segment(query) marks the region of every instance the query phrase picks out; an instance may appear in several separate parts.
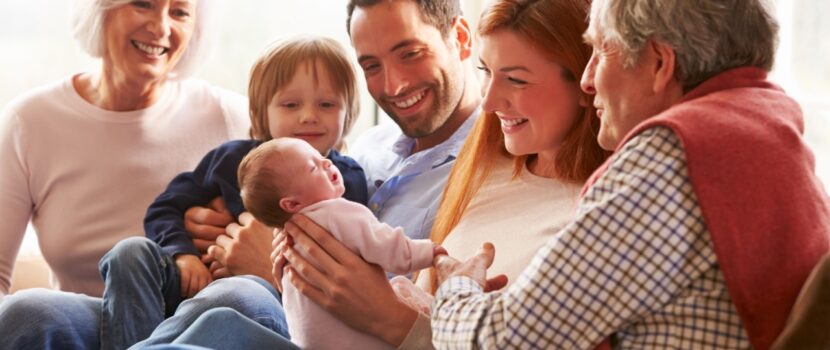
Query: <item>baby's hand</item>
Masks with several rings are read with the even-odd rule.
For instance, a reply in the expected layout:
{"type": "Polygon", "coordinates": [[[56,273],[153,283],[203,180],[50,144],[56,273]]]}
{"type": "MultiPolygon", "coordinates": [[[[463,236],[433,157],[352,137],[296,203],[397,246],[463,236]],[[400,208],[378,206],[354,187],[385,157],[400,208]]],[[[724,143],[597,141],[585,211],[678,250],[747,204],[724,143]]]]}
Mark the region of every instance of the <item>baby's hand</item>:
{"type": "Polygon", "coordinates": [[[201,260],[200,258],[194,255],[186,254],[180,254],[175,256],[175,261],[180,273],[180,278],[181,294],[183,298],[191,298],[213,281],[210,271],[201,260]]]}
{"type": "Polygon", "coordinates": [[[436,244],[434,244],[433,251],[433,257],[440,255],[448,255],[448,253],[446,249],[440,245],[436,244]]]}

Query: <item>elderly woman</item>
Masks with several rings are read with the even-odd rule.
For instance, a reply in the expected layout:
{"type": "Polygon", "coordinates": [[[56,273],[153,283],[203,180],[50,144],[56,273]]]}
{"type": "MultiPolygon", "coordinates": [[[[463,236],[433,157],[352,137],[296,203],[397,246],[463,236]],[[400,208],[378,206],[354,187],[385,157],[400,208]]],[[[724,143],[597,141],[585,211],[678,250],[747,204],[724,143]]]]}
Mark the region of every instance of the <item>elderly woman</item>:
{"type": "Polygon", "coordinates": [[[245,137],[248,127],[247,102],[244,97],[189,78],[207,54],[210,0],[171,1],[80,0],[73,18],[74,35],[86,52],[102,59],[99,71],[75,74],[17,98],[4,109],[0,129],[0,205],[3,209],[0,213],[0,295],[4,296],[0,309],[0,336],[3,346],[37,348],[46,346],[96,348],[101,304],[99,298],[104,287],[97,265],[100,258],[120,239],[143,234],[142,219],[150,202],[176,174],[194,167],[204,153],[226,140],[245,137]],[[26,290],[7,296],[14,263],[27,223],[31,219],[38,236],[41,249],[52,270],[54,287],[62,291],[26,290]]]}
{"type": "Polygon", "coordinates": [[[800,288],[815,263],[830,249],[830,201],[814,173],[814,158],[802,140],[803,122],[799,105],[766,78],[774,58],[777,26],[761,0],[720,1],[714,0],[654,1],[595,0],[585,38],[595,49],[582,78],[582,90],[593,95],[602,122],[597,141],[605,148],[617,152],[591,179],[578,208],[576,219],[547,241],[513,285],[501,293],[483,293],[485,271],[494,254],[490,245],[464,264],[446,256],[435,264],[441,281],[432,317],[433,340],[440,348],[548,348],[591,349],[610,337],[620,349],[667,348],[767,349],[781,331],[800,288]]]}

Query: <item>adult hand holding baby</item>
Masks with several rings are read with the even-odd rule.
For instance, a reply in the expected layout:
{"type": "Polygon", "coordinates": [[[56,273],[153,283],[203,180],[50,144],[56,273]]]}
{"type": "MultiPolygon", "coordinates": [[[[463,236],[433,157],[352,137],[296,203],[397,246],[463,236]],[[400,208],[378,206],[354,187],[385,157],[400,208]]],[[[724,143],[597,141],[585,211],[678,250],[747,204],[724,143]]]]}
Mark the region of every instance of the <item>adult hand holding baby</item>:
{"type": "Polygon", "coordinates": [[[283,245],[282,254],[290,266],[285,270],[291,283],[304,295],[353,328],[375,336],[388,343],[396,346],[402,342],[417,317],[417,312],[398,298],[388,281],[385,273],[379,266],[368,263],[345,246],[324,229],[303,215],[294,215],[286,224],[283,233],[293,240],[293,245],[283,245]],[[302,251],[308,260],[297,252],[302,251]]]}
{"type": "Polygon", "coordinates": [[[248,274],[255,275],[268,281],[272,280],[269,267],[270,243],[273,229],[259,222],[250,213],[244,212],[239,217],[239,224],[233,222],[227,226],[224,234],[217,236],[215,244],[209,247],[208,254],[223,266],[213,271],[213,277],[218,278],[230,275],[241,275],[248,274]]]}
{"type": "Polygon", "coordinates": [[[287,261],[286,260],[283,254],[286,248],[293,245],[293,239],[280,229],[276,228],[274,231],[274,238],[272,242],[272,250],[271,257],[273,282],[272,283],[281,293],[283,292],[282,283],[283,272],[287,261]]]}
{"type": "Polygon", "coordinates": [[[237,275],[252,274],[270,281],[271,274],[268,270],[268,242],[271,238],[271,228],[262,224],[256,220],[247,212],[240,215],[238,225],[234,220],[221,197],[217,197],[206,207],[191,207],[185,214],[185,227],[197,248],[203,253],[202,262],[210,267],[210,271],[214,279],[237,275]]]}

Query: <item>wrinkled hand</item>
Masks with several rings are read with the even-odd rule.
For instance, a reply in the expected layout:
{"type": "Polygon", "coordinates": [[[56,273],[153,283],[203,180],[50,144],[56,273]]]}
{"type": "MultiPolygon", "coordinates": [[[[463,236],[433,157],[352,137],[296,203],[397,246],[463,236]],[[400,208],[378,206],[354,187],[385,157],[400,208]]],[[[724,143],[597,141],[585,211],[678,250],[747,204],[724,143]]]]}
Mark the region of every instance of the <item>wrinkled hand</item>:
{"type": "Polygon", "coordinates": [[[298,214],[293,216],[285,226],[284,232],[293,239],[293,246],[284,243],[282,251],[288,265],[285,269],[289,281],[296,287],[298,291],[356,330],[373,335],[394,346],[398,346],[406,336],[417,317],[417,312],[398,299],[387,279],[385,273],[379,266],[368,263],[347,248],[324,229],[306,217],[298,214]]]}
{"type": "Polygon", "coordinates": [[[399,299],[406,303],[411,308],[425,315],[430,315],[431,311],[430,307],[434,299],[433,296],[427,293],[418,287],[408,278],[399,275],[392,278],[389,282],[399,299]]]}
{"type": "Polygon", "coordinates": [[[234,222],[234,218],[226,208],[224,202],[220,196],[211,201],[207,207],[192,207],[185,212],[184,222],[186,231],[189,233],[194,243],[202,254],[206,254],[209,246],[213,244],[218,236],[224,234],[226,226],[234,222]]]}
{"type": "Polygon", "coordinates": [[[499,275],[489,279],[486,278],[486,270],[492,265],[495,255],[495,247],[489,242],[485,242],[475,255],[463,263],[447,255],[435,255],[433,262],[437,275],[439,287],[446,280],[452,277],[459,276],[469,277],[476,282],[487,292],[501,289],[507,284],[508,280],[506,275],[499,275]]]}
{"type": "Polygon", "coordinates": [[[210,273],[208,269],[197,256],[188,254],[180,254],[175,256],[175,262],[180,274],[180,280],[181,296],[184,298],[191,298],[213,281],[210,273]]]}
{"type": "Polygon", "coordinates": [[[259,222],[250,213],[246,212],[239,216],[239,224],[231,223],[225,228],[225,234],[219,235],[216,239],[216,244],[209,247],[208,254],[223,266],[213,271],[214,277],[228,275],[237,275],[250,274],[258,276],[270,282],[272,278],[270,271],[270,243],[273,237],[272,233],[273,229],[259,222]]]}

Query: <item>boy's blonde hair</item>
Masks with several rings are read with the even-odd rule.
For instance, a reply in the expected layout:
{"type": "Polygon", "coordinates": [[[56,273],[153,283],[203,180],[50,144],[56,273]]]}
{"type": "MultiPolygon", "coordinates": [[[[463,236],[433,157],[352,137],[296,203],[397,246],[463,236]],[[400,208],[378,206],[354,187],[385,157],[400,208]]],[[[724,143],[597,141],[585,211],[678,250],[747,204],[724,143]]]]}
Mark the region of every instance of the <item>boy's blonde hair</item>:
{"type": "Polygon", "coordinates": [[[285,196],[291,180],[290,176],[285,176],[285,172],[281,172],[276,169],[282,164],[283,152],[279,142],[286,139],[273,139],[258,146],[247,154],[240,163],[237,174],[240,190],[240,194],[245,208],[259,221],[271,227],[282,227],[292,214],[282,210],[279,204],[280,199],[285,196]]]}
{"type": "Polygon", "coordinates": [[[318,79],[318,73],[315,63],[319,62],[330,74],[335,91],[343,95],[346,106],[346,114],[342,137],[348,134],[359,113],[359,97],[355,70],[344,49],[337,41],[329,38],[317,36],[301,36],[278,43],[266,50],[252,67],[248,92],[251,123],[251,129],[250,134],[253,139],[263,141],[272,139],[269,128],[268,117],[268,107],[275,94],[290,82],[297,70],[305,64],[312,63],[311,67],[314,80],[318,79]]]}

